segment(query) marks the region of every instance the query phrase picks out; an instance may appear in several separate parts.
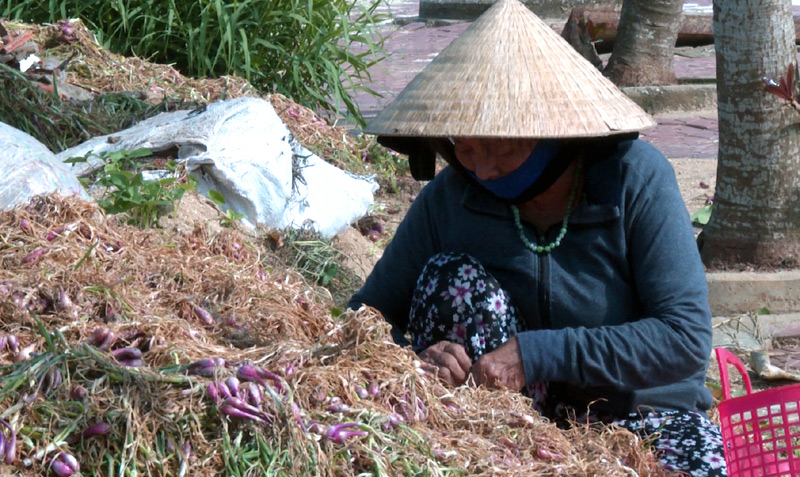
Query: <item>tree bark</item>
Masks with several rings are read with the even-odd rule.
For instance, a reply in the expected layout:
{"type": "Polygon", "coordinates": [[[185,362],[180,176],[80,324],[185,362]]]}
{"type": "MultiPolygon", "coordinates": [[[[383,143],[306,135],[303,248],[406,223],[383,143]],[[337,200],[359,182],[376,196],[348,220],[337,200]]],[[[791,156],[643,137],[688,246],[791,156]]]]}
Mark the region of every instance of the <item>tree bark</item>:
{"type": "Polygon", "coordinates": [[[700,256],[709,268],[739,268],[746,266],[761,269],[800,267],[800,130],[799,115],[787,102],[765,91],[761,77],[767,76],[776,80],[785,75],[790,64],[796,70],[795,32],[790,0],[714,0],[713,22],[716,53],[719,129],[719,155],[717,170],[717,186],[711,219],[703,233],[700,256]]]}
{"type": "Polygon", "coordinates": [[[624,0],[617,35],[612,54],[604,71],[605,75],[618,86],[636,86],[672,84],[676,83],[673,64],[674,50],[682,12],[683,0],[624,0]]]}

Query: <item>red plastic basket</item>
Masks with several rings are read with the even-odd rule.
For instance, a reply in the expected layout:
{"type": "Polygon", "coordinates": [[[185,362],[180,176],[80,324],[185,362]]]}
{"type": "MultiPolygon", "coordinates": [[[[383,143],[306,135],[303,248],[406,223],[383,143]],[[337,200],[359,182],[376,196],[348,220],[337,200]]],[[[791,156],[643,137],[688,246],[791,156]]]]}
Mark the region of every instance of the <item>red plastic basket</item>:
{"type": "Polygon", "coordinates": [[[736,356],[723,348],[716,348],[715,351],[719,366],[724,399],[718,406],[726,462],[729,476],[736,477],[800,476],[800,384],[780,387],[753,393],[746,368],[736,356]],[[733,364],[744,379],[747,395],[735,398],[731,397],[727,364],[733,364]]]}

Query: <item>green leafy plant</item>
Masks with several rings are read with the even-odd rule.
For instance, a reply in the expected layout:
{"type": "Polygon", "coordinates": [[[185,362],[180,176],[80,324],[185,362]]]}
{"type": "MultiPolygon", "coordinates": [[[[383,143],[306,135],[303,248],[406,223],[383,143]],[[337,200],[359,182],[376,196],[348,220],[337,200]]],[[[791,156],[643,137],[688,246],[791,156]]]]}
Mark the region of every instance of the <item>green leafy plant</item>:
{"type": "Polygon", "coordinates": [[[382,0],[359,1],[354,0],[118,0],[111,2],[104,0],[0,0],[0,17],[50,24],[65,18],[81,18],[106,48],[121,54],[133,54],[159,63],[173,64],[184,74],[196,76],[215,76],[234,74],[244,77],[260,90],[281,93],[306,106],[336,112],[343,108],[353,120],[363,126],[364,121],[351,93],[359,90],[378,95],[364,85],[369,83],[369,68],[385,57],[382,38],[375,27],[385,17],[375,11],[382,0]]]}
{"type": "Polygon", "coordinates": [[[272,231],[266,234],[266,240],[271,244],[273,251],[266,260],[265,267],[270,269],[272,265],[289,268],[301,274],[306,280],[322,286],[329,292],[335,303],[345,303],[359,289],[363,282],[353,270],[348,267],[345,254],[333,246],[329,240],[323,238],[312,229],[304,227],[299,229],[290,228],[280,231],[272,231]]]}
{"type": "MultiPolygon", "coordinates": [[[[153,227],[161,215],[172,209],[186,191],[196,188],[196,181],[189,176],[180,174],[176,163],[172,161],[166,162],[164,166],[170,174],[165,177],[146,180],[143,173],[149,165],[138,159],[152,156],[152,152],[144,147],[131,151],[123,150],[107,153],[95,154],[105,162],[93,184],[104,189],[104,194],[97,202],[107,213],[114,214],[125,213],[128,217],[128,223],[143,228],[153,227]]],[[[67,159],[65,163],[74,163],[85,162],[94,154],[89,152],[86,156],[67,159]]]]}
{"type": "Polygon", "coordinates": [[[237,213],[230,209],[228,209],[220,219],[220,225],[224,227],[231,227],[242,219],[246,217],[246,215],[239,213],[237,213]]]}
{"type": "MultiPolygon", "coordinates": [[[[224,215],[220,220],[220,225],[224,227],[232,227],[234,224],[247,216],[243,214],[237,213],[230,209],[226,209],[224,215]]],[[[225,205],[226,202],[223,194],[216,190],[209,190],[208,195],[209,199],[217,205],[221,207],[225,205]]]]}
{"type": "Polygon", "coordinates": [[[709,201],[704,207],[694,212],[691,216],[692,223],[698,226],[703,226],[707,225],[710,219],[712,211],[713,205],[713,201],[709,201]]]}
{"type": "Polygon", "coordinates": [[[315,282],[323,286],[329,285],[338,272],[340,268],[338,261],[340,253],[336,250],[327,242],[318,238],[313,238],[301,239],[291,232],[288,245],[295,250],[296,255],[295,268],[300,271],[306,276],[315,282]]]}

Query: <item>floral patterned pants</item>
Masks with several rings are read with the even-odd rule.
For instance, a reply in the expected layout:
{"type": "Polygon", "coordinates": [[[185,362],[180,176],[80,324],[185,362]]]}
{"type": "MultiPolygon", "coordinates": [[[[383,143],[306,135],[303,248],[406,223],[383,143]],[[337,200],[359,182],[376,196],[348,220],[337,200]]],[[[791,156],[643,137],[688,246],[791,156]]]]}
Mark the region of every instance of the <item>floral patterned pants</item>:
{"type": "MultiPolygon", "coordinates": [[[[409,320],[409,332],[414,351],[418,353],[441,340],[462,344],[473,362],[486,353],[490,352],[523,329],[524,325],[508,294],[490,274],[473,258],[464,254],[437,254],[429,260],[418,279],[413,297],[409,320]]],[[[661,411],[643,415],[633,414],[624,419],[616,419],[609,421],[650,440],[665,469],[685,472],[693,476],[727,476],[720,429],[700,413],[688,411],[661,411]]],[[[535,383],[527,386],[525,390],[537,410],[555,409],[557,415],[547,417],[559,420],[572,410],[561,404],[547,403],[547,383],[535,383]]]]}

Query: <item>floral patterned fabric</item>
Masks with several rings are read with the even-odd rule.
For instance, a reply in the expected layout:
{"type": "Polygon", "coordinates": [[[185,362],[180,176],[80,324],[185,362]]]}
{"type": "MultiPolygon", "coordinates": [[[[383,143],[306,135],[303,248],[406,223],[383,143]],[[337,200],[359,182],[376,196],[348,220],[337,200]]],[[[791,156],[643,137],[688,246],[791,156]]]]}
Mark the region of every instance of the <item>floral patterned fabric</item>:
{"type": "MultiPolygon", "coordinates": [[[[498,283],[476,260],[468,255],[441,253],[431,258],[420,275],[413,295],[408,327],[413,349],[418,353],[441,340],[462,344],[473,362],[483,355],[495,349],[518,332],[523,330],[524,323],[508,294],[498,283]]],[[[566,422],[568,416],[577,421],[589,420],[615,424],[631,431],[650,441],[658,454],[665,469],[686,472],[693,476],[727,476],[720,429],[699,412],[671,411],[651,412],[642,416],[634,415],[621,419],[590,415],[577,418],[574,410],[562,403],[547,402],[547,383],[532,383],[523,391],[532,399],[535,410],[557,421],[566,422]]]]}
{"type": "Polygon", "coordinates": [[[493,350],[518,332],[517,310],[510,304],[510,297],[476,260],[466,255],[438,254],[428,262],[420,276],[413,296],[410,314],[409,331],[414,351],[419,353],[431,345],[444,340],[463,344],[470,358],[474,361],[484,354],[493,350]]]}

